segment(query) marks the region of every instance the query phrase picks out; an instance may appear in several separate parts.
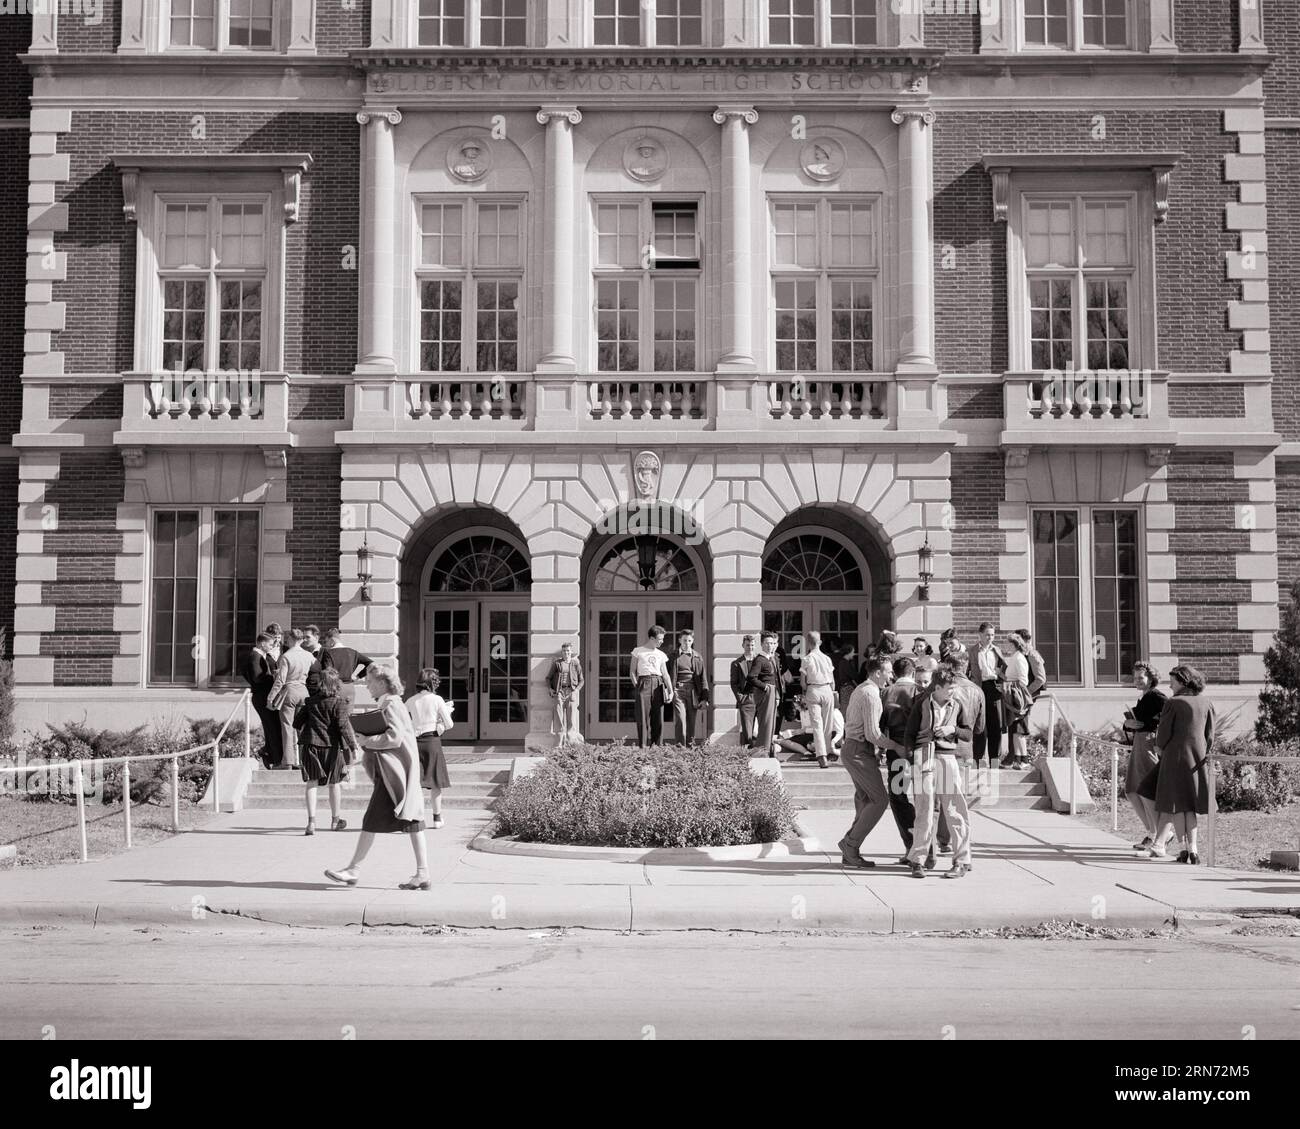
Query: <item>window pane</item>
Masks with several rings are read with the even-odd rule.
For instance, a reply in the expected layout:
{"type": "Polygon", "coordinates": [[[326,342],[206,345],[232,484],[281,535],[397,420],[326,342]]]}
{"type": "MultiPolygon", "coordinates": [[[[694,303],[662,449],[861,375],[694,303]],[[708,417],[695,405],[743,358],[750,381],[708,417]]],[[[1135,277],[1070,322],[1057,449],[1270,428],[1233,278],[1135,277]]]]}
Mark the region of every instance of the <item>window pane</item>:
{"type": "Polygon", "coordinates": [[[520,210],[517,204],[480,204],[477,210],[477,248],[475,265],[479,267],[517,267],[520,262],[520,210]]]}
{"type": "Polygon", "coordinates": [[[816,9],[815,0],[769,0],[769,43],[774,46],[816,46],[816,9]]]}
{"type": "Polygon", "coordinates": [[[1064,267],[1076,265],[1075,240],[1073,229],[1072,206],[1068,200],[1067,201],[1033,202],[1028,205],[1026,220],[1026,258],[1029,267],[1064,267]]]}
{"type": "Polygon", "coordinates": [[[196,641],[199,515],[197,511],[159,511],[154,514],[151,586],[150,681],[165,683],[193,683],[197,671],[193,650],[196,641]]]}
{"type": "Polygon", "coordinates": [[[1069,47],[1069,0],[1025,0],[1025,14],[1024,19],[1026,45],[1069,47]]]}
{"type": "Polygon", "coordinates": [[[161,262],[164,269],[207,269],[209,265],[208,242],[208,208],[206,203],[167,204],[164,214],[163,246],[161,262]]]}
{"type": "Polygon", "coordinates": [[[204,281],[165,280],[163,284],[163,368],[169,372],[205,368],[204,346],[206,325],[207,285],[204,281]]]}
{"type": "Polygon", "coordinates": [[[229,0],[228,42],[230,46],[255,49],[267,49],[273,47],[274,0],[229,0]]]}
{"type": "Polygon", "coordinates": [[[1083,0],[1083,41],[1086,46],[1121,49],[1128,47],[1127,5],[1129,0],[1083,0]]]}
{"type": "Polygon", "coordinates": [[[640,205],[635,203],[602,203],[597,205],[596,214],[597,236],[597,265],[604,267],[621,267],[627,269],[639,269],[641,264],[640,245],[640,205]]]}
{"type": "Polygon", "coordinates": [[[1128,206],[1124,201],[1086,202],[1084,209],[1084,247],[1086,264],[1092,266],[1130,266],[1128,206]]]}
{"type": "Polygon", "coordinates": [[[175,47],[187,47],[213,49],[216,45],[215,32],[216,25],[215,12],[216,0],[173,0],[170,12],[170,46],[175,47]]]}
{"type": "Polygon", "coordinates": [[[872,331],[872,281],[868,279],[833,279],[831,281],[831,368],[835,371],[870,372],[873,368],[872,331]]]}
{"type": "Polygon", "coordinates": [[[694,372],[696,363],[696,284],[694,279],[678,278],[656,278],[654,284],[654,371],[694,372]]]}
{"type": "Polygon", "coordinates": [[[254,511],[219,511],[214,514],[213,541],[211,677],[215,679],[233,679],[236,673],[239,650],[257,633],[257,605],[259,542],[258,516],[254,511]]]}
{"type": "Polygon", "coordinates": [[[656,206],[653,215],[653,244],[655,265],[662,265],[664,260],[680,260],[698,263],[697,222],[695,206],[670,207],[656,206]]]}
{"type": "Polygon", "coordinates": [[[1030,321],[1031,367],[1040,370],[1064,370],[1073,366],[1073,325],[1071,287],[1068,279],[1030,279],[1030,321]]]}
{"type": "Polygon", "coordinates": [[[594,23],[594,43],[598,46],[637,46],[641,43],[640,24],[640,0],[595,0],[594,23]]]}
{"type": "Polygon", "coordinates": [[[481,0],[480,43],[484,46],[526,46],[528,41],[527,28],[527,0],[481,0]]]}
{"type": "Polygon", "coordinates": [[[813,204],[778,202],[773,207],[775,265],[782,267],[798,267],[815,269],[818,265],[817,252],[817,205],[813,204]]]}
{"type": "Polygon", "coordinates": [[[640,285],[638,280],[600,279],[597,286],[597,368],[603,372],[639,371],[639,334],[640,320],[639,307],[640,285]]]}
{"type": "Polygon", "coordinates": [[[830,210],[831,222],[831,265],[837,267],[867,267],[875,265],[873,229],[873,211],[871,205],[860,203],[845,204],[833,203],[830,210]]]}
{"type": "Polygon", "coordinates": [[[222,281],[220,288],[220,329],[218,365],[222,370],[252,370],[261,368],[262,297],[262,283],[258,280],[222,281]]]}
{"type": "Polygon", "coordinates": [[[1136,515],[1133,511],[1095,510],[1092,519],[1093,545],[1094,622],[1096,675],[1097,682],[1120,683],[1125,682],[1139,656],[1137,609],[1139,605],[1137,565],[1136,515]]]}
{"type": "Polygon", "coordinates": [[[816,302],[817,283],[813,280],[779,280],[775,282],[776,328],[775,333],[776,367],[779,371],[817,371],[816,327],[817,323],[816,302]]]}
{"type": "Polygon", "coordinates": [[[463,266],[464,261],[463,232],[463,206],[458,204],[424,204],[421,209],[421,252],[423,265],[456,268],[463,266]]]}
{"type": "Polygon", "coordinates": [[[1089,276],[1086,280],[1087,306],[1087,332],[1088,368],[1094,370],[1130,369],[1130,358],[1128,324],[1128,285],[1126,280],[1110,278],[1096,279],[1089,276]]]}
{"type": "Polygon", "coordinates": [[[518,370],[518,337],[519,317],[518,312],[519,282],[514,280],[478,281],[476,323],[477,328],[476,367],[479,372],[513,372],[518,370]]]}
{"type": "Polygon", "coordinates": [[[703,44],[703,0],[657,0],[656,13],[656,41],[657,45],[682,46],[697,46],[703,44]]]}
{"type": "Polygon", "coordinates": [[[1034,570],[1035,642],[1043,655],[1049,680],[1064,682],[1081,681],[1081,639],[1078,612],[1078,517],[1073,510],[1041,510],[1033,513],[1033,558],[1034,570]]]}
{"type": "Polygon", "coordinates": [[[466,42],[465,31],[465,0],[419,0],[417,19],[417,44],[423,46],[464,46],[466,42]]]}
{"type": "Polygon", "coordinates": [[[424,281],[421,285],[421,370],[433,372],[461,372],[462,300],[462,283],[458,281],[424,281]]]}
{"type": "Polygon", "coordinates": [[[831,12],[830,27],[832,44],[856,46],[876,44],[876,0],[831,0],[831,12]]]}
{"type": "Polygon", "coordinates": [[[222,205],[218,249],[218,262],[222,268],[259,268],[265,266],[264,231],[264,212],[261,204],[237,203],[222,205]]]}

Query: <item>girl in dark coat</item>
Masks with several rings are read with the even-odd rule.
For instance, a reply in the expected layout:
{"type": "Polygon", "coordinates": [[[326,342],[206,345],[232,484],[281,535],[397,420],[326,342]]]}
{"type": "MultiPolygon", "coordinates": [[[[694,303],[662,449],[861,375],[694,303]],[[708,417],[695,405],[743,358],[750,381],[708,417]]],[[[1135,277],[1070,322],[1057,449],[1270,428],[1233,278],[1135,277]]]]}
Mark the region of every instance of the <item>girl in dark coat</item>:
{"type": "Polygon", "coordinates": [[[341,786],[352,750],[359,752],[359,743],[350,723],[347,699],[343,696],[341,680],[335,669],[327,668],[322,671],[313,670],[307,677],[308,698],[298,706],[294,724],[298,730],[301,773],[306,786],[306,804],[308,816],[306,835],[314,835],[318,786],[327,785],[332,830],[339,831],[346,829],[346,822],[339,817],[341,786]]]}
{"type": "MultiPolygon", "coordinates": [[[[1164,841],[1166,828],[1171,827],[1184,845],[1177,861],[1193,864],[1199,863],[1197,848],[1197,815],[1208,813],[1209,790],[1212,786],[1208,758],[1214,735],[1215,715],[1212,703],[1202,695],[1206,678],[1192,666],[1179,665],[1170,672],[1170,684],[1173,695],[1163,708],[1155,738],[1159,754],[1159,768],[1156,781],[1155,801],[1160,827],[1156,847],[1164,841]]],[[[1157,858],[1159,853],[1154,846],[1151,854],[1157,858]]]]}
{"type": "MultiPolygon", "coordinates": [[[[1142,695],[1122,724],[1133,742],[1125,780],[1125,791],[1146,832],[1142,842],[1133,845],[1139,851],[1156,846],[1157,814],[1154,799],[1139,791],[1156,769],[1159,762],[1154,745],[1161,714],[1167,701],[1166,695],[1158,689],[1159,673],[1147,663],[1139,662],[1133,668],[1134,686],[1142,695]]],[[[1154,797],[1154,780],[1146,790],[1154,797]]],[[[1157,853],[1164,853],[1162,845],[1157,853]]]]}

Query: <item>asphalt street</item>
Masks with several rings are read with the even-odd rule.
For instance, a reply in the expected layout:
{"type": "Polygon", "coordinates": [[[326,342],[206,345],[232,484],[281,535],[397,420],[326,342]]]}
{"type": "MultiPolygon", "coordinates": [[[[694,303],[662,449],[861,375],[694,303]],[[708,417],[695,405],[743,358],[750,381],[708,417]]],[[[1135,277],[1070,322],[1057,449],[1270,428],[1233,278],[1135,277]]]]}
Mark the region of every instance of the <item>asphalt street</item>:
{"type": "Polygon", "coordinates": [[[289,929],[232,921],[230,929],[9,927],[0,933],[0,1038],[83,1038],[551,1038],[650,1039],[887,1038],[1294,1039],[1300,1037],[1300,936],[1233,934],[1240,921],[1164,936],[1106,940],[1039,940],[920,936],[757,935],[699,932],[634,936],[590,931],[489,931],[289,929]]]}

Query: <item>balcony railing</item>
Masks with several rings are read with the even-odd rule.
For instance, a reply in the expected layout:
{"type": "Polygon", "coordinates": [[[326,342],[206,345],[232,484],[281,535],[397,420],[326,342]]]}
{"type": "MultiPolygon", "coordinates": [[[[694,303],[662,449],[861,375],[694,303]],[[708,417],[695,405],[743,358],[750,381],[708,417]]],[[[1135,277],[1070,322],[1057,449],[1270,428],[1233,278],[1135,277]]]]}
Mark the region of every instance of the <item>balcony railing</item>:
{"type": "Polygon", "coordinates": [[[1120,424],[1139,428],[1168,426],[1167,373],[1148,370],[1111,370],[1022,373],[1010,373],[1005,379],[1005,417],[1008,428],[1024,425],[1034,428],[1077,429],[1095,426],[1099,428],[1120,424]]]}
{"type": "Polygon", "coordinates": [[[158,442],[175,444],[264,442],[282,446],[288,435],[288,374],[249,370],[211,373],[128,373],[123,376],[123,427],[116,440],[124,444],[158,442]]]}
{"type": "Polygon", "coordinates": [[[443,422],[477,422],[485,424],[524,420],[526,413],[527,386],[523,380],[497,379],[472,381],[417,381],[409,383],[407,395],[410,419],[443,422]]]}
{"type": "Polygon", "coordinates": [[[587,381],[588,419],[599,421],[686,421],[707,419],[708,411],[708,381],[695,379],[681,380],[629,380],[597,379],[587,381]]]}
{"type": "Polygon", "coordinates": [[[768,381],[769,412],[774,420],[881,420],[886,418],[888,410],[888,384],[882,380],[858,381],[824,378],[811,380],[795,377],[768,381]]]}

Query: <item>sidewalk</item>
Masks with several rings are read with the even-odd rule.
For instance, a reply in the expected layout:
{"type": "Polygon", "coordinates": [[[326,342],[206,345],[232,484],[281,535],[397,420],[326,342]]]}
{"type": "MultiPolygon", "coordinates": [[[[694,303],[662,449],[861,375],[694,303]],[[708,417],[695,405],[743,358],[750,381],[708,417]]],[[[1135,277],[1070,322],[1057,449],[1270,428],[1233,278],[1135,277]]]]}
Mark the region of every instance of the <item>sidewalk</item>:
{"type": "Polygon", "coordinates": [[[483,811],[449,811],[445,830],[428,833],[433,890],[426,893],[395,890],[414,870],[406,837],[381,836],[355,888],[336,887],[323,877],[324,868],[345,866],[355,841],[353,831],[303,837],[300,811],[249,810],[217,817],[200,829],[99,862],[0,873],[0,926],[128,924],[139,927],[229,925],[231,914],[299,928],[396,925],[519,928],[584,927],[597,929],[898,932],[993,928],[1067,919],[1117,928],[1159,928],[1191,912],[1300,912],[1300,876],[1270,872],[1235,872],[1139,859],[1124,841],[1051,811],[992,811],[974,815],[974,871],[960,882],[942,880],[947,858],[922,882],[894,863],[902,849],[888,815],[867,842],[863,854],[879,863],[875,871],[847,871],[840,866],[835,845],[850,821],[847,811],[807,811],[800,814],[802,832],[819,839],[823,853],[768,860],[665,865],[510,857],[470,851],[467,845],[490,819],[483,811]]]}

